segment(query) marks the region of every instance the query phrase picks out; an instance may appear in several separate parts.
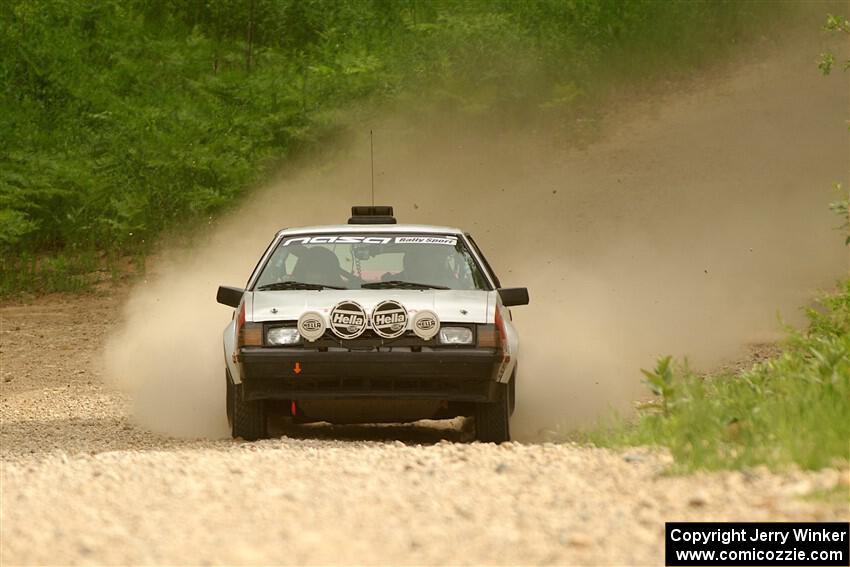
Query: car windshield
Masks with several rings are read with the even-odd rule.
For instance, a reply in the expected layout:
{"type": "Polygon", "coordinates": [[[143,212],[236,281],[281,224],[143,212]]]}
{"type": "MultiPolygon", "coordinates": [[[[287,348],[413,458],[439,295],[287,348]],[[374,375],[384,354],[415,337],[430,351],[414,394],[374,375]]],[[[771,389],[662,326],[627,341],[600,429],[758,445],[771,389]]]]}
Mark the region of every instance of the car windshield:
{"type": "Polygon", "coordinates": [[[454,235],[427,234],[341,233],[337,234],[291,235],[282,239],[263,268],[255,285],[255,290],[308,289],[340,288],[347,289],[426,289],[489,290],[489,284],[462,239],[454,235]]]}

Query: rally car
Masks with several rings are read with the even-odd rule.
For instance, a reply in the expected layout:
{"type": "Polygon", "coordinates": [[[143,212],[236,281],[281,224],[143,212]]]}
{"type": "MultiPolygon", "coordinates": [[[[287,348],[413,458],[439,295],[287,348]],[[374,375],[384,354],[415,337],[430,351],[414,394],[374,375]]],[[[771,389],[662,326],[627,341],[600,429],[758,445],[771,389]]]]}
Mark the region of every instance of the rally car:
{"type": "Polygon", "coordinates": [[[527,288],[504,288],[470,235],[454,228],[397,224],[390,206],[353,207],[349,224],[285,229],[276,234],[243,288],[220,286],[216,301],[236,309],[223,337],[226,371],[226,412],[233,436],[251,440],[268,436],[267,418],[274,413],[301,422],[362,423],[399,422],[472,416],[477,441],[500,442],[510,440],[510,417],[514,410],[517,375],[518,337],[508,308],[529,303],[527,288]]]}

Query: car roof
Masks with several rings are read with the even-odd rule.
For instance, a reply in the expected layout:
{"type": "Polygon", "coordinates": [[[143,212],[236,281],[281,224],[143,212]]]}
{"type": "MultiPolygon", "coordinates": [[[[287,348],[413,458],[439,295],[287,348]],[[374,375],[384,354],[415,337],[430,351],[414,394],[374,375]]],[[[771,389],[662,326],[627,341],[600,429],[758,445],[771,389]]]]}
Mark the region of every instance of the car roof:
{"type": "Polygon", "coordinates": [[[405,224],[344,224],[342,225],[323,225],[287,228],[278,231],[278,235],[313,233],[352,233],[375,232],[386,232],[390,233],[399,232],[414,233],[437,234],[453,234],[462,235],[463,231],[457,228],[427,225],[405,224]]]}

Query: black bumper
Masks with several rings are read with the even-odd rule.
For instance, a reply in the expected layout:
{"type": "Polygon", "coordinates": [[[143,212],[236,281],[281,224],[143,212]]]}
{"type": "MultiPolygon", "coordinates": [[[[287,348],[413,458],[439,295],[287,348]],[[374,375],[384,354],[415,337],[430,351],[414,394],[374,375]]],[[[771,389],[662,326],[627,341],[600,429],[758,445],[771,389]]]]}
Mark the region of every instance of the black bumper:
{"type": "Polygon", "coordinates": [[[296,400],[323,399],[434,399],[461,402],[482,402],[496,400],[496,371],[501,360],[501,352],[488,349],[452,349],[416,352],[342,351],[325,351],[295,349],[243,348],[240,354],[244,396],[248,399],[273,399],[296,400]]]}

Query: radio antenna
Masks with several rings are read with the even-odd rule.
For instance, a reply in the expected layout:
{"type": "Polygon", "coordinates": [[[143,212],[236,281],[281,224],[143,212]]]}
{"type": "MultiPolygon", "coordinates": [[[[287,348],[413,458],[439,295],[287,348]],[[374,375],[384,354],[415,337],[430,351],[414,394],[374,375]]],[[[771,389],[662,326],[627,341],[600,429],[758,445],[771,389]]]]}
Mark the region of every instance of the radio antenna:
{"type": "Polygon", "coordinates": [[[373,136],[373,132],[370,128],[370,151],[371,173],[371,203],[373,207],[374,205],[374,153],[373,136]]]}

